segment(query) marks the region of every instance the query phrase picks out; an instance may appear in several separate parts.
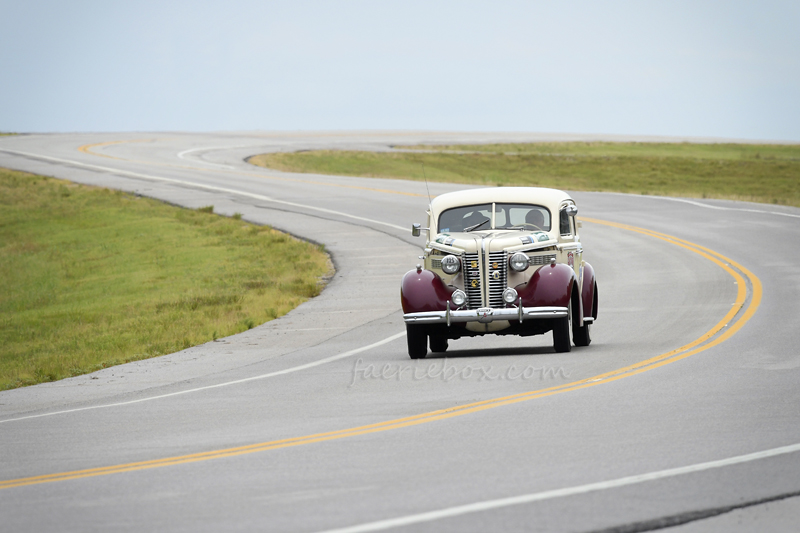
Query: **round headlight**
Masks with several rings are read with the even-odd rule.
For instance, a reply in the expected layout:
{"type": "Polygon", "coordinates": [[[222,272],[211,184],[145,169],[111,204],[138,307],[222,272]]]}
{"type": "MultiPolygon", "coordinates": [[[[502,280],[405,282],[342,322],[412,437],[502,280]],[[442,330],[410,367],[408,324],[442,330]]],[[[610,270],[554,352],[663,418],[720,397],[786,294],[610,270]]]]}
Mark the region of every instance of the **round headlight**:
{"type": "Polygon", "coordinates": [[[509,260],[509,265],[513,271],[521,272],[527,269],[529,265],[529,257],[525,253],[521,252],[515,252],[509,260]]]}
{"type": "Polygon", "coordinates": [[[507,304],[511,304],[517,301],[518,297],[517,291],[513,288],[506,288],[502,294],[503,299],[507,304]]]}
{"type": "Polygon", "coordinates": [[[461,290],[457,289],[452,293],[451,297],[453,304],[459,307],[463,306],[467,300],[467,295],[461,290]]]}
{"type": "Polygon", "coordinates": [[[460,269],[460,260],[456,256],[452,255],[446,255],[441,261],[441,267],[443,271],[447,274],[453,274],[457,273],[460,269]]]}

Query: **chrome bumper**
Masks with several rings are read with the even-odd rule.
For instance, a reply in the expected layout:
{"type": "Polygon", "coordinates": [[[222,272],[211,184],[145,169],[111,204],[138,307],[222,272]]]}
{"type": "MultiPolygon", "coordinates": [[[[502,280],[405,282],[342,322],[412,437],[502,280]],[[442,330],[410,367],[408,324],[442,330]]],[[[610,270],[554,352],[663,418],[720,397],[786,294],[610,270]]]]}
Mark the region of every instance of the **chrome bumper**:
{"type": "Polygon", "coordinates": [[[562,318],[568,316],[568,307],[560,307],[496,308],[482,308],[470,310],[451,310],[449,308],[444,311],[436,311],[404,314],[405,323],[447,324],[473,322],[488,323],[499,320],[516,320],[521,321],[529,319],[549,319],[562,318]]]}

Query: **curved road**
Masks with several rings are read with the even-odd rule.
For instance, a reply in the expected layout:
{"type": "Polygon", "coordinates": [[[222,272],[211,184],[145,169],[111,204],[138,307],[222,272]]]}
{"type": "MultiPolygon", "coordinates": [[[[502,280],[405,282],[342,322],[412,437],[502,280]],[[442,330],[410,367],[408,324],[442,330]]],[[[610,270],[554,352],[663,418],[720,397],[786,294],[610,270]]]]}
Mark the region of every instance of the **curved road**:
{"type": "MultiPolygon", "coordinates": [[[[422,241],[409,235],[411,222],[422,222],[427,200],[425,183],[281,173],[246,165],[246,156],[270,151],[333,148],[384,150],[396,144],[543,140],[532,134],[363,133],[97,134],[30,135],[0,138],[0,166],[124,190],[193,208],[205,205],[327,245],[338,271],[322,295],[283,317],[242,334],[172,354],[54,383],[0,393],[0,512],[4,531],[75,531],[119,529],[171,531],[259,530],[264,531],[644,531],[671,526],[671,531],[793,531],[800,522],[800,337],[800,210],[776,206],[594,193],[574,193],[583,220],[582,241],[599,278],[600,311],[591,346],[563,354],[552,353],[550,335],[520,339],[497,337],[452,341],[447,358],[408,359],[398,292],[400,276],[415,265],[422,241]]],[[[461,187],[430,183],[432,196],[461,187]]]]}

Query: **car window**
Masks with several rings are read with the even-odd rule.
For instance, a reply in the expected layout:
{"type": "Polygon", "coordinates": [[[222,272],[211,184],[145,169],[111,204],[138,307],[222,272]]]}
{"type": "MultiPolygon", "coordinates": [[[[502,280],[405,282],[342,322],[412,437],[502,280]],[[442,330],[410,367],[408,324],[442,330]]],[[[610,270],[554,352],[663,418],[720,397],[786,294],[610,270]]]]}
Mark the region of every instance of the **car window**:
{"type": "Polygon", "coordinates": [[[548,231],[551,229],[550,213],[548,209],[542,206],[523,204],[496,204],[496,227],[500,228],[517,227],[522,229],[548,231]]]}
{"type": "Polygon", "coordinates": [[[573,234],[570,222],[570,217],[567,215],[566,210],[562,209],[560,212],[560,234],[564,236],[571,235],[573,234]]]}
{"type": "MultiPolygon", "coordinates": [[[[487,220],[491,221],[491,204],[480,204],[478,205],[457,207],[445,211],[439,216],[438,232],[459,232],[469,227],[487,220]]],[[[490,229],[489,223],[485,223],[481,228],[490,229]]]]}
{"type": "MultiPolygon", "coordinates": [[[[549,210],[542,206],[526,204],[517,204],[495,203],[495,228],[504,228],[517,227],[523,229],[549,231],[551,227],[551,216],[549,210]]],[[[478,229],[491,229],[492,203],[468,206],[462,206],[446,210],[439,217],[438,232],[458,232],[487,220],[491,222],[485,224],[478,229]]]]}

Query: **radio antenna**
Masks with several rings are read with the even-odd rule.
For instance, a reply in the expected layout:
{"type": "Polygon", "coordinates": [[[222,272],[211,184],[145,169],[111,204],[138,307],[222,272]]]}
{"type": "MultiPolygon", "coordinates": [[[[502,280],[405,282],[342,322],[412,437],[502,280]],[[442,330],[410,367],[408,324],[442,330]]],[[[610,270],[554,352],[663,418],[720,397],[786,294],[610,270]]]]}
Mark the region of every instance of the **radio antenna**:
{"type": "Polygon", "coordinates": [[[432,202],[430,194],[427,180],[424,167],[424,163],[421,163],[422,167],[423,175],[425,181],[427,194],[428,194],[429,202],[429,207],[432,202]]]}

